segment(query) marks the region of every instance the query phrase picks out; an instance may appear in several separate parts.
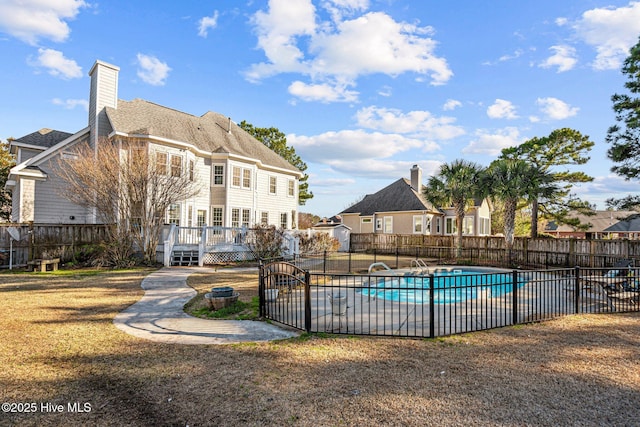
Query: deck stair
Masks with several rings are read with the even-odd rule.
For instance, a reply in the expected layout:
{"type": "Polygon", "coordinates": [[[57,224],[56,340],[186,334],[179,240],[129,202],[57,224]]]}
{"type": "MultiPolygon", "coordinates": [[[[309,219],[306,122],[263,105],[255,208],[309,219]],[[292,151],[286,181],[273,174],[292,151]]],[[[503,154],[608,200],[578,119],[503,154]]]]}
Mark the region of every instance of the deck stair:
{"type": "Polygon", "coordinates": [[[174,250],[172,253],[172,259],[171,266],[197,266],[199,261],[199,254],[198,250],[174,250]]]}

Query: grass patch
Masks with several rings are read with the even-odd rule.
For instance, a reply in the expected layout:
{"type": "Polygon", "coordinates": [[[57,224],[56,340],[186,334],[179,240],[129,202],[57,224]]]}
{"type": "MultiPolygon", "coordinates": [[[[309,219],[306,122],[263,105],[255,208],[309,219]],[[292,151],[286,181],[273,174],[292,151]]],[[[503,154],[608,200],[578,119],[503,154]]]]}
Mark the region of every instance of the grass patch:
{"type": "MultiPolygon", "coordinates": [[[[506,425],[637,425],[640,403],[640,313],[573,316],[541,323],[468,334],[443,340],[461,345],[445,345],[439,340],[400,339],[389,337],[346,339],[324,334],[274,342],[224,346],[163,344],[129,336],[112,325],[115,315],[143,297],[140,283],[149,270],[132,271],[105,271],[95,275],[66,276],[0,273],[0,293],[4,307],[0,312],[0,402],[64,405],[65,412],[2,413],[0,424],[26,426],[59,425],[140,426],[144,425],[303,426],[412,425],[506,425]],[[66,410],[68,402],[90,403],[92,411],[78,414],[66,410]]],[[[257,294],[257,274],[220,271],[193,276],[200,292],[228,284],[240,292],[242,301],[249,304],[257,294]]]]}
{"type": "Polygon", "coordinates": [[[218,310],[212,310],[207,307],[191,310],[192,315],[203,318],[239,320],[257,320],[259,317],[259,297],[253,297],[251,302],[237,301],[231,305],[218,310]]]}

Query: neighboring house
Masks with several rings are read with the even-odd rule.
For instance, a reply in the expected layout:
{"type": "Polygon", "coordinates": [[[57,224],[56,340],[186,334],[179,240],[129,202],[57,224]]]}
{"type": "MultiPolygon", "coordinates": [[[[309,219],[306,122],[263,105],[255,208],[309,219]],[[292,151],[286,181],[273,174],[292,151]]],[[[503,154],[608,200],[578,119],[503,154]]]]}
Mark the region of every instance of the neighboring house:
{"type": "Polygon", "coordinates": [[[550,221],[545,227],[543,232],[557,237],[587,239],[625,238],[630,239],[640,239],[640,216],[638,212],[630,211],[616,211],[607,210],[603,211],[595,211],[595,215],[591,216],[576,213],[569,216],[574,218],[578,218],[582,224],[588,224],[588,230],[579,230],[574,227],[565,224],[559,225],[555,221],[550,221]]]}
{"type": "MultiPolygon", "coordinates": [[[[416,234],[437,235],[456,235],[456,220],[454,211],[452,207],[435,207],[423,197],[422,170],[418,165],[414,165],[411,170],[411,180],[402,178],[377,192],[366,196],[360,201],[340,213],[343,224],[351,228],[354,233],[416,234]]],[[[474,206],[468,210],[463,221],[463,234],[471,236],[491,235],[491,211],[487,200],[477,200],[474,206]]]]}
{"type": "Polygon", "coordinates": [[[278,155],[226,117],[218,113],[208,112],[201,116],[195,116],[139,99],[128,101],[118,99],[118,67],[97,60],[89,73],[91,79],[88,126],[73,134],[46,129],[10,141],[10,149],[17,159],[17,165],[11,169],[6,186],[13,194],[12,222],[58,223],[96,223],[97,219],[92,211],[73,204],[63,197],[65,185],[56,172],[59,157],[73,156],[73,146],[86,142],[95,148],[104,143],[117,143],[128,140],[145,143],[159,167],[164,167],[168,173],[188,173],[200,182],[202,190],[197,196],[170,207],[166,214],[166,222],[184,226],[212,226],[241,227],[264,223],[287,229],[296,228],[298,199],[298,181],[302,173],[278,155]]]}
{"type": "MultiPolygon", "coordinates": [[[[330,220],[328,221],[323,221],[313,226],[310,230],[314,233],[323,232],[336,239],[340,242],[340,246],[338,250],[342,252],[349,252],[351,228],[341,222],[335,222],[330,220]]],[[[336,219],[336,217],[332,217],[331,219],[336,219]]]]}

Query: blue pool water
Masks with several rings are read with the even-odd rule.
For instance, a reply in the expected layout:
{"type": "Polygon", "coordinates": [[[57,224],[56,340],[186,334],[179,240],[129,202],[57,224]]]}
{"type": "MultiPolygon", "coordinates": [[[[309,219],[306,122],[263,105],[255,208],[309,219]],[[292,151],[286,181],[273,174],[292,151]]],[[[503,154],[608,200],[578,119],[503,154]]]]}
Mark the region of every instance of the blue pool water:
{"type": "MultiPolygon", "coordinates": [[[[434,304],[442,304],[462,302],[476,298],[479,293],[487,292],[489,297],[498,297],[510,293],[513,288],[512,284],[513,276],[511,272],[501,273],[479,273],[475,271],[455,270],[451,271],[437,271],[434,275],[433,286],[434,304]]],[[[361,292],[363,295],[391,301],[421,304],[429,302],[430,287],[430,278],[426,276],[404,276],[392,277],[386,276],[378,279],[367,288],[363,288],[361,292]]],[[[519,282],[518,287],[524,286],[525,282],[519,282]]]]}

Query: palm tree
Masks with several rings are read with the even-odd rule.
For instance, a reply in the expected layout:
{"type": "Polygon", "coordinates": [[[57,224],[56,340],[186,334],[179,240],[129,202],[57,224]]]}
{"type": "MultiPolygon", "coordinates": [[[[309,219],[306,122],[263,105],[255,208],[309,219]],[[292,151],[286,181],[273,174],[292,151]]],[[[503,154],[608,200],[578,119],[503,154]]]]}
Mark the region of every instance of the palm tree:
{"type": "Polygon", "coordinates": [[[554,183],[554,175],[538,168],[532,164],[520,159],[498,159],[491,163],[483,178],[483,186],[492,199],[502,201],[504,205],[504,229],[505,241],[508,252],[509,261],[511,263],[514,240],[515,220],[518,203],[523,200],[530,202],[555,193],[559,189],[554,183]]]}
{"type": "Polygon", "coordinates": [[[423,191],[425,198],[435,206],[453,207],[456,217],[456,225],[457,229],[456,238],[456,257],[460,257],[462,253],[462,244],[463,222],[464,217],[467,210],[481,193],[480,183],[484,168],[475,163],[459,159],[449,164],[442,164],[437,175],[430,177],[423,191]]]}

